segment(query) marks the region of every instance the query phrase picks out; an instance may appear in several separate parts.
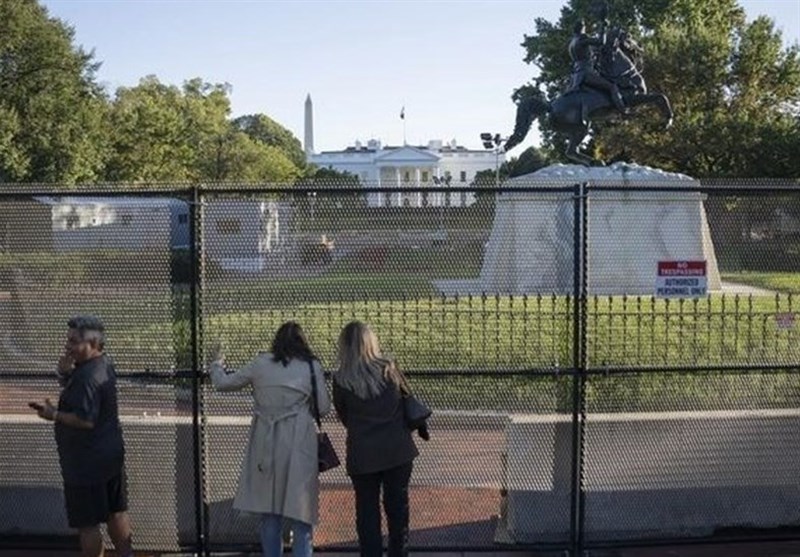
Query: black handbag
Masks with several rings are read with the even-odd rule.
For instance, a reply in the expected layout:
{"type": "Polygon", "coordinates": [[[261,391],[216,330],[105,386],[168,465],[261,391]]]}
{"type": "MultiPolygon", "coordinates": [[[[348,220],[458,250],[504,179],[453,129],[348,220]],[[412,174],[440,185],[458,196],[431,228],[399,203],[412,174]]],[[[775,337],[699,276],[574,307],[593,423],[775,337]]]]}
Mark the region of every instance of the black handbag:
{"type": "Polygon", "coordinates": [[[309,365],[311,377],[312,391],[312,411],[318,427],[317,437],[318,451],[318,470],[320,473],[338,467],[341,463],[333,445],[328,435],[322,429],[318,406],[318,391],[316,377],[311,359],[309,365]]]}
{"type": "Polygon", "coordinates": [[[432,414],[432,410],[411,393],[403,395],[404,414],[405,422],[407,427],[412,430],[418,429],[426,425],[426,421],[432,414]]]}

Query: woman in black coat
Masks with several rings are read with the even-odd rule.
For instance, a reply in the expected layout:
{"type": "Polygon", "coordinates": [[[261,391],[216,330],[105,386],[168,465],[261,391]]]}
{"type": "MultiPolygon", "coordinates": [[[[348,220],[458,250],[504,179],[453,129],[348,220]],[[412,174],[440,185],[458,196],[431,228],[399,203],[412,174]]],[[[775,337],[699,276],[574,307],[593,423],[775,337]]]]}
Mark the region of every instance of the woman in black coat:
{"type": "Polygon", "coordinates": [[[408,555],[409,509],[409,497],[408,488],[414,460],[418,453],[409,429],[405,426],[402,395],[409,393],[404,377],[393,361],[382,358],[375,333],[364,323],[354,321],[343,327],[338,342],[338,368],[333,377],[333,399],[336,410],[347,431],[346,468],[354,487],[355,495],[357,530],[361,557],[382,557],[380,496],[383,489],[383,504],[388,526],[388,557],[404,557],[408,555]]]}

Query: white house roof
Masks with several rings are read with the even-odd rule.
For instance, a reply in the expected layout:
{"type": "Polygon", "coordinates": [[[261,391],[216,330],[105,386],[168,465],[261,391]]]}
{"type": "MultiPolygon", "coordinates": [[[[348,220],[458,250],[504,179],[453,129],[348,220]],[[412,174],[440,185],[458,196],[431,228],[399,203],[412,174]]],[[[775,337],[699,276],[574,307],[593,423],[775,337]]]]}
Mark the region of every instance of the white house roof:
{"type": "Polygon", "coordinates": [[[433,163],[439,161],[440,156],[429,151],[410,146],[404,146],[399,148],[387,150],[385,149],[380,154],[375,157],[375,163],[379,166],[386,164],[396,165],[398,163],[406,163],[410,164],[417,163],[433,163]]]}

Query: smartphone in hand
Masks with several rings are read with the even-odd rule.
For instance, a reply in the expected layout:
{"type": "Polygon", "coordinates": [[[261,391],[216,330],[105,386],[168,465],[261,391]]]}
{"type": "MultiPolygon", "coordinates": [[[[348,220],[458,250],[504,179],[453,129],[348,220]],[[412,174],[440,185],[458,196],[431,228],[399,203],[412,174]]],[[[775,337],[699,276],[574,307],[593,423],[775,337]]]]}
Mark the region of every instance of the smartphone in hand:
{"type": "Polygon", "coordinates": [[[44,406],[42,404],[34,402],[29,402],[28,405],[31,409],[35,410],[38,412],[44,410],[44,406]]]}

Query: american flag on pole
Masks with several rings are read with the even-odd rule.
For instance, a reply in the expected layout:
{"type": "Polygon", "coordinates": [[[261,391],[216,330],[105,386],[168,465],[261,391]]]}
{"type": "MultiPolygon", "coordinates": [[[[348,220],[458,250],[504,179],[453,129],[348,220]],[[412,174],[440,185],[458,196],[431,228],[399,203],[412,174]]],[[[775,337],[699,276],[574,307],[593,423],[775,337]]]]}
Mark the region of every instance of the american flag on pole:
{"type": "Polygon", "coordinates": [[[403,119],[405,118],[404,105],[401,109],[400,114],[400,118],[403,119]]]}

